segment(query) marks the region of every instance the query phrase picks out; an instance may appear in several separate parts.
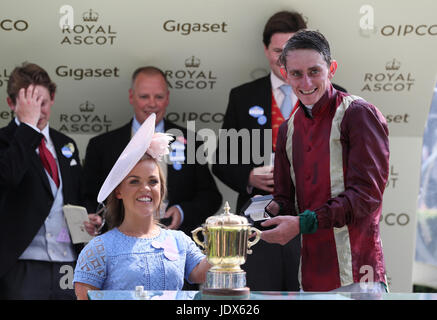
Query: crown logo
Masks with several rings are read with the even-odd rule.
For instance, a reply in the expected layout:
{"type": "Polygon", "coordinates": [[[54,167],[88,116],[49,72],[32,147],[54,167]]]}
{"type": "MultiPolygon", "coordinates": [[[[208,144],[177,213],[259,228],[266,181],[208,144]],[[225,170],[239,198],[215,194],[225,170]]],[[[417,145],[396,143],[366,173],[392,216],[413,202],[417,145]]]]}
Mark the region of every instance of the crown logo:
{"type": "Polygon", "coordinates": [[[96,22],[98,20],[99,16],[99,14],[91,9],[88,11],[84,12],[82,16],[83,20],[83,21],[88,22],[96,22]]]}
{"type": "Polygon", "coordinates": [[[395,59],[393,59],[393,60],[386,63],[386,70],[398,70],[400,68],[401,64],[400,62],[395,59]]]}
{"type": "Polygon", "coordinates": [[[86,101],[86,102],[79,105],[79,108],[80,112],[93,112],[95,108],[95,106],[94,104],[89,102],[90,101],[86,101]]]}
{"type": "Polygon", "coordinates": [[[194,56],[191,57],[186,59],[185,62],[185,66],[188,68],[195,68],[199,67],[200,63],[200,59],[199,59],[194,56]]]}

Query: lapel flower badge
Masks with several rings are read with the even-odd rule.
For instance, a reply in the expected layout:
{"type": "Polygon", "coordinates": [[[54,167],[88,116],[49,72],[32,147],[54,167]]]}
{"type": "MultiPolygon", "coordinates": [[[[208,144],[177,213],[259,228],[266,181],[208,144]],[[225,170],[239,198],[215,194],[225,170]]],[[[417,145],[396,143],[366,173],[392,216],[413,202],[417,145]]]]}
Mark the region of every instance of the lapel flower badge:
{"type": "Polygon", "coordinates": [[[64,145],[61,150],[63,155],[67,158],[71,158],[73,155],[75,151],[75,147],[74,147],[73,143],[69,143],[65,145],[64,145]]]}
{"type": "Polygon", "coordinates": [[[164,256],[169,260],[172,261],[178,260],[179,256],[178,249],[176,245],[174,240],[169,236],[167,236],[165,240],[161,242],[159,242],[155,240],[151,243],[154,248],[159,249],[163,249],[164,256]]]}
{"type": "Polygon", "coordinates": [[[185,159],[185,152],[187,141],[184,136],[178,136],[172,144],[170,145],[171,149],[169,156],[170,161],[173,163],[173,168],[177,171],[181,170],[182,168],[182,163],[184,163],[185,159]]]}

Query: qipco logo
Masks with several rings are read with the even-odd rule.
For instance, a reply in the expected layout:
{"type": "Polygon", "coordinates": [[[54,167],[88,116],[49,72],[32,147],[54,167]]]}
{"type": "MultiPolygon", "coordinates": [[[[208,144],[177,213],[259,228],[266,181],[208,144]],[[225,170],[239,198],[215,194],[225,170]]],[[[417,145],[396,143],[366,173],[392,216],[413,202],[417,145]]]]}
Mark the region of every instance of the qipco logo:
{"type": "Polygon", "coordinates": [[[0,21],[0,30],[5,31],[17,31],[22,32],[27,30],[29,26],[28,22],[27,22],[24,20],[19,20],[5,19],[0,21]]]}
{"type": "Polygon", "coordinates": [[[380,221],[389,226],[398,226],[403,227],[409,224],[410,220],[410,218],[408,214],[404,213],[386,213],[388,214],[381,215],[380,221]]]}

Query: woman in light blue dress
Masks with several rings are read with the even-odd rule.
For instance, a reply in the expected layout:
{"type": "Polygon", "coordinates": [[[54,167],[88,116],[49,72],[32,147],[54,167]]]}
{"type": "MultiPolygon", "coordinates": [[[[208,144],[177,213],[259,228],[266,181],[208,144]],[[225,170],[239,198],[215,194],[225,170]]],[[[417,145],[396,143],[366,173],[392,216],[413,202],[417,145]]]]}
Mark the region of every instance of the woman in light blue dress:
{"type": "MultiPolygon", "coordinates": [[[[211,266],[201,251],[191,239],[181,231],[169,230],[160,226],[155,218],[165,194],[165,179],[156,159],[163,155],[154,146],[154,141],[146,143],[141,142],[142,146],[147,152],[141,156],[138,152],[138,145],[133,141],[125,149],[102,187],[99,197],[107,200],[107,212],[106,217],[110,230],[90,241],[80,253],[76,267],[74,277],[75,291],[78,299],[87,299],[87,290],[135,290],[135,286],[143,286],[145,290],[181,290],[185,279],[192,283],[203,283],[206,277],[206,273],[211,266]],[[121,172],[131,168],[135,164],[128,173],[121,172]]],[[[130,142],[136,138],[138,143],[141,128],[130,142]]],[[[146,119],[142,127],[148,123],[146,119]]]]}

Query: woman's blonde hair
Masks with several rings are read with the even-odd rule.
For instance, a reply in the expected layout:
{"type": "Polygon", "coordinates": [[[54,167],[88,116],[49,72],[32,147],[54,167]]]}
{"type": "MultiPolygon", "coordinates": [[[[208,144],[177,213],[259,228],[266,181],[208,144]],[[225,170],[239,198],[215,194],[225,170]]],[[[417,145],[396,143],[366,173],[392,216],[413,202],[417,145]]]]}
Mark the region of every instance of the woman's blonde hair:
{"type": "MultiPolygon", "coordinates": [[[[116,194],[116,187],[108,197],[106,205],[105,219],[108,225],[108,228],[111,229],[120,226],[124,219],[125,215],[124,207],[122,200],[117,198],[115,194],[116,194]]],[[[159,219],[159,214],[163,199],[165,198],[166,192],[166,179],[158,163],[158,161],[146,153],[142,157],[138,162],[149,160],[154,162],[158,168],[159,173],[160,185],[160,202],[157,211],[154,216],[155,221],[158,223],[159,219]]]]}

